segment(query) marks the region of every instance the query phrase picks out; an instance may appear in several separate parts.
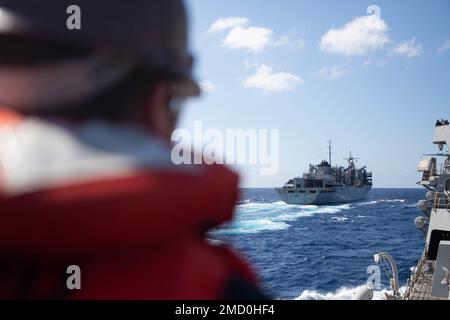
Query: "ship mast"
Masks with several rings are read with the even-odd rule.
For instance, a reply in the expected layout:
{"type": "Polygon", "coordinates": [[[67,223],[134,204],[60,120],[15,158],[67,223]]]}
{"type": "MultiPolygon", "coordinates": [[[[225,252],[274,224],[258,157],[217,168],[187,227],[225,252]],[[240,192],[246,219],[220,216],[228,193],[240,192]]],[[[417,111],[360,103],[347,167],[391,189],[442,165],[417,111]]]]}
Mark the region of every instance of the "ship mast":
{"type": "Polygon", "coordinates": [[[330,139],[328,142],[328,147],[329,159],[329,163],[331,167],[332,165],[332,142],[330,139]]]}

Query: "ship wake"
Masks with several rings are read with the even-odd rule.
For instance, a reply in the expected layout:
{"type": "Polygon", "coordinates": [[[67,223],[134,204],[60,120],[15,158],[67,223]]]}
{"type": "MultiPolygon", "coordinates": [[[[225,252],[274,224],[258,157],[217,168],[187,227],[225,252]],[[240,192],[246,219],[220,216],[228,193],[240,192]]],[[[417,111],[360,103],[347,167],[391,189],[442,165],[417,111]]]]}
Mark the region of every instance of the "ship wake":
{"type": "MultiPolygon", "coordinates": [[[[303,291],[299,297],[295,298],[295,300],[352,300],[356,292],[363,288],[366,285],[362,285],[357,287],[342,287],[337,290],[333,292],[322,292],[314,290],[307,290],[303,291]]],[[[393,291],[388,288],[385,288],[381,290],[374,290],[374,295],[372,300],[386,300],[386,294],[392,295],[393,291]]],[[[400,288],[400,292],[405,292],[406,288],[405,286],[400,288]]]]}
{"type": "MultiPolygon", "coordinates": [[[[257,233],[265,231],[275,231],[288,229],[293,221],[303,218],[311,217],[318,214],[331,215],[339,213],[352,208],[348,204],[332,206],[323,206],[319,207],[314,205],[288,205],[281,201],[277,202],[267,203],[248,202],[237,206],[234,221],[230,224],[216,231],[221,234],[248,234],[257,233]]],[[[345,218],[341,218],[337,221],[345,221],[345,218]]]]}

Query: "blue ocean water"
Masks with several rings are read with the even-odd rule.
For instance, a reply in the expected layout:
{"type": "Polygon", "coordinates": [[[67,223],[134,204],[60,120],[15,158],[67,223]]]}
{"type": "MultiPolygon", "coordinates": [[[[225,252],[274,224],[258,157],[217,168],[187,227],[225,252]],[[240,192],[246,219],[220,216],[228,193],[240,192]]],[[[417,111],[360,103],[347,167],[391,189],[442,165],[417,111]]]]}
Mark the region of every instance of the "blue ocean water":
{"type": "MultiPolygon", "coordinates": [[[[410,268],[415,266],[423,250],[424,244],[424,236],[414,225],[414,219],[420,214],[416,208],[417,201],[424,198],[426,192],[421,189],[373,189],[366,200],[348,204],[324,206],[304,206],[288,205],[280,201],[276,192],[272,189],[241,189],[241,200],[236,209],[234,222],[213,232],[213,237],[228,242],[249,260],[259,274],[266,291],[274,297],[282,299],[348,299],[356,288],[366,283],[368,278],[367,267],[374,264],[373,255],[378,252],[387,251],[392,254],[398,265],[400,284],[405,285],[410,273],[410,268]]],[[[388,290],[389,281],[383,272],[382,283],[385,287],[384,292],[388,290]]]]}

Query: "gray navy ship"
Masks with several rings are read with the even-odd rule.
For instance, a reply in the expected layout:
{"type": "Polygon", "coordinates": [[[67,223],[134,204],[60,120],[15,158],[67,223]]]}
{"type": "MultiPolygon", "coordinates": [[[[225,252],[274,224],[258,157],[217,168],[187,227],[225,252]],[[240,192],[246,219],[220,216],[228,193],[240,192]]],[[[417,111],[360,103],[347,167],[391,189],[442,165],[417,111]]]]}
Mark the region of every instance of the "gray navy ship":
{"type": "Polygon", "coordinates": [[[317,165],[310,165],[309,172],[305,173],[302,177],[296,177],[288,181],[283,187],[274,189],[279,193],[281,200],[288,204],[301,205],[316,205],[333,204],[351,202],[365,199],[372,187],[372,173],[367,171],[365,166],[358,169],[356,165],[357,158],[353,158],[351,151],[349,157],[345,159],[349,164],[345,167],[331,165],[331,142],[329,148],[329,161],[323,161],[317,165]]]}
{"type": "MultiPolygon", "coordinates": [[[[422,173],[422,179],[417,183],[427,189],[426,199],[419,201],[417,207],[423,214],[415,219],[415,225],[423,234],[425,238],[425,245],[422,255],[414,268],[404,290],[401,291],[397,266],[393,256],[386,252],[374,254],[374,262],[382,266],[389,278],[392,294],[386,294],[387,300],[450,300],[450,153],[448,149],[450,145],[450,122],[446,120],[438,120],[435,127],[433,143],[438,146],[439,153],[429,155],[420,161],[418,171],[422,173]],[[439,166],[437,157],[443,158],[439,166]],[[448,147],[444,152],[444,146],[448,147]]],[[[373,292],[372,285],[367,285],[354,293],[353,300],[369,300],[373,298],[373,292]]]]}

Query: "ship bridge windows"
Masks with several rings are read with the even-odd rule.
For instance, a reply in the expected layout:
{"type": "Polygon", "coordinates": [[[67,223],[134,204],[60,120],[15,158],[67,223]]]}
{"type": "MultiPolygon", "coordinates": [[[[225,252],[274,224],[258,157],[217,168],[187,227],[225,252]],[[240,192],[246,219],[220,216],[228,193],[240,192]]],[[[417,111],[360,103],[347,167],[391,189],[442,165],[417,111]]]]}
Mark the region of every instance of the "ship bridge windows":
{"type": "Polygon", "coordinates": [[[445,185],[445,190],[448,192],[450,192],[450,178],[446,180],[445,185]]]}
{"type": "Polygon", "coordinates": [[[324,180],[322,179],[309,179],[304,181],[305,188],[323,188],[324,180]]]}

